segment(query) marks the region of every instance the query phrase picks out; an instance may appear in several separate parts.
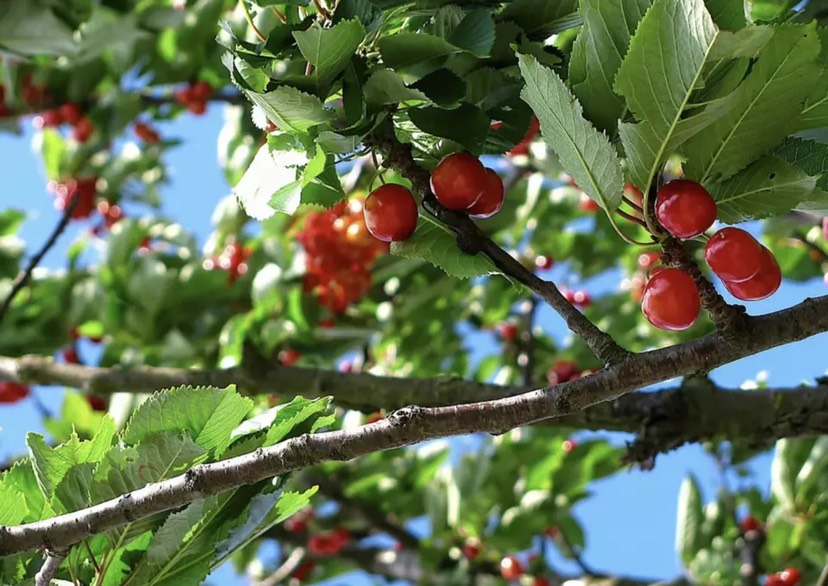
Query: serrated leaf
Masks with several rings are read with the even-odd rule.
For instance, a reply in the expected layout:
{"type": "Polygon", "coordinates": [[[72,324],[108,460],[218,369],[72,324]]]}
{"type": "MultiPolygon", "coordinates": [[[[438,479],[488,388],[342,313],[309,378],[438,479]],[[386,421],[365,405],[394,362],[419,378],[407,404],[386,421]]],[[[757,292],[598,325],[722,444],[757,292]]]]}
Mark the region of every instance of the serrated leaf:
{"type": "Polygon", "coordinates": [[[62,20],[56,16],[49,3],[18,1],[0,3],[0,47],[19,54],[28,56],[45,55],[57,56],[73,54],[77,49],[73,30],[62,20]]]}
{"type": "Polygon", "coordinates": [[[384,64],[396,70],[403,69],[421,63],[434,60],[462,52],[459,48],[440,37],[423,33],[401,32],[396,34],[382,37],[378,43],[378,47],[384,64]]]}
{"type": "Polygon", "coordinates": [[[803,130],[828,126],[828,28],[818,27],[817,32],[821,47],[817,62],[819,69],[819,74],[807,98],[797,126],[797,130],[803,130]]]}
{"type": "Polygon", "coordinates": [[[704,520],[704,513],[701,495],[696,479],[691,475],[684,479],[681,486],[678,499],[678,513],[676,533],[676,551],[685,565],[689,564],[695,556],[701,546],[702,540],[701,526],[704,520]]]}
{"type": "Polygon", "coordinates": [[[303,151],[279,151],[271,153],[268,145],[262,145],[247,170],[232,191],[244,210],[251,217],[258,220],[265,220],[277,212],[293,214],[301,203],[301,182],[297,181],[297,176],[308,161],[307,154],[303,151]]]}
{"type": "Polygon", "coordinates": [[[770,154],[781,158],[798,167],[810,175],[821,176],[817,181],[816,186],[824,189],[828,188],[828,145],[820,142],[794,137],[787,137],[783,143],[771,150],[770,154]]]}
{"type": "Polygon", "coordinates": [[[95,463],[83,463],[71,467],[57,485],[51,503],[52,509],[59,514],[85,509],[90,503],[90,487],[95,463]]]}
{"type": "Polygon", "coordinates": [[[275,90],[262,94],[249,91],[244,91],[250,100],[264,111],[269,119],[280,129],[289,132],[304,134],[308,132],[311,128],[320,127],[328,129],[331,118],[331,113],[325,109],[321,101],[317,97],[288,86],[281,86],[275,90]]]}
{"type": "Polygon", "coordinates": [[[722,29],[733,30],[737,30],[746,26],[745,4],[743,0],[704,0],[707,8],[715,24],[722,29]]]}
{"type": "Polygon", "coordinates": [[[616,75],[614,89],[625,98],[629,108],[641,122],[637,125],[625,124],[620,130],[633,181],[646,193],[658,167],[669,153],[667,146],[674,142],[673,135],[689,102],[693,90],[700,80],[708,54],[716,37],[717,30],[702,0],[656,0],[645,15],[630,43],[629,50],[616,75]]]}
{"type": "Polygon", "coordinates": [[[786,25],[778,28],[759,56],[746,79],[735,91],[725,98],[726,114],[687,142],[682,149],[688,160],[685,166],[686,175],[704,183],[731,176],[755,160],[781,141],[796,127],[799,114],[819,72],[815,59],[819,50],[819,43],[814,26],[786,25]]]}
{"type": "Polygon", "coordinates": [[[451,44],[480,58],[488,57],[495,40],[495,24],[489,11],[481,8],[470,11],[465,16],[451,32],[447,39],[451,44]]]}
{"type": "Polygon", "coordinates": [[[207,387],[196,387],[183,386],[155,393],[135,410],[129,420],[123,435],[123,442],[134,446],[151,434],[167,431],[171,432],[180,431],[186,432],[196,444],[218,456],[229,445],[231,432],[244,418],[252,407],[252,401],[237,394],[233,385],[225,389],[207,387]]]}
{"type": "Polygon", "coordinates": [[[378,106],[413,101],[428,101],[428,97],[424,93],[406,86],[403,77],[394,71],[387,69],[378,69],[368,78],[363,87],[365,103],[371,106],[378,106]]]}
{"type": "Polygon", "coordinates": [[[409,118],[416,127],[429,134],[457,142],[474,154],[481,154],[483,144],[489,131],[490,121],[489,117],[479,109],[469,104],[461,104],[458,108],[450,110],[434,107],[417,108],[409,110],[409,118]]]}
{"type": "Polygon", "coordinates": [[[307,61],[314,65],[313,75],[320,87],[325,87],[338,75],[343,71],[364,38],[366,33],[365,28],[357,19],[352,20],[342,20],[330,28],[322,28],[321,24],[315,23],[306,30],[293,32],[298,48],[307,61]]]}
{"type": "Polygon", "coordinates": [[[27,458],[17,462],[3,475],[2,486],[12,488],[24,497],[25,505],[25,517],[20,521],[32,522],[54,515],[38,484],[31,460],[27,458]]]}
{"type": "Polygon", "coordinates": [[[623,179],[620,161],[607,136],[597,130],[584,118],[581,106],[555,72],[540,65],[534,57],[519,55],[519,66],[526,85],[521,94],[522,99],[531,106],[540,122],[542,137],[559,158],[564,168],[585,193],[609,212],[615,210],[621,202],[623,179]]]}
{"type": "Polygon", "coordinates": [[[545,39],[551,35],[579,25],[581,21],[578,12],[578,4],[576,0],[562,0],[558,2],[551,2],[547,0],[515,0],[508,3],[499,16],[501,20],[514,22],[533,39],[545,39]]]}
{"type": "Polygon", "coordinates": [[[462,278],[469,278],[481,275],[494,274],[498,271],[488,258],[481,254],[472,256],[461,252],[457,245],[455,238],[440,227],[430,222],[421,220],[412,236],[406,241],[392,243],[390,249],[392,254],[399,256],[425,260],[438,267],[450,275],[462,278]]]}
{"type": "Polygon", "coordinates": [[[711,187],[711,194],[716,202],[718,211],[718,219],[726,223],[734,224],[750,220],[767,218],[786,213],[809,199],[816,185],[817,178],[809,175],[800,168],[774,156],[765,156],[729,179],[711,187]]]}
{"type": "Polygon", "coordinates": [[[429,99],[436,104],[447,107],[457,103],[464,97],[466,90],[466,85],[464,81],[449,69],[442,68],[428,74],[413,84],[410,89],[423,93],[429,99]]]}
{"type": "Polygon", "coordinates": [[[0,487],[0,525],[15,525],[21,523],[28,513],[25,496],[13,486],[4,482],[0,487]]]}
{"type": "Polygon", "coordinates": [[[586,116],[601,130],[614,129],[625,108],[625,102],[612,88],[615,76],[626,52],[632,35],[650,4],[650,0],[620,0],[616,2],[604,2],[600,0],[581,0],[579,11],[584,24],[573,45],[569,68],[569,79],[573,92],[582,105],[586,116]]]}
{"type": "Polygon", "coordinates": [[[363,135],[344,135],[329,131],[323,131],[318,136],[316,140],[317,144],[323,148],[326,152],[341,154],[355,152],[363,140],[363,135]]]}
{"type": "Polygon", "coordinates": [[[757,25],[743,28],[735,32],[725,31],[719,31],[709,54],[709,60],[714,61],[744,57],[752,58],[758,54],[773,37],[775,30],[773,26],[757,25]]]}
{"type": "Polygon", "coordinates": [[[268,431],[264,445],[267,446],[275,444],[283,440],[298,426],[311,418],[315,419],[327,411],[330,403],[330,398],[321,398],[310,400],[297,396],[289,403],[280,408],[277,412],[275,418],[268,431]]]}

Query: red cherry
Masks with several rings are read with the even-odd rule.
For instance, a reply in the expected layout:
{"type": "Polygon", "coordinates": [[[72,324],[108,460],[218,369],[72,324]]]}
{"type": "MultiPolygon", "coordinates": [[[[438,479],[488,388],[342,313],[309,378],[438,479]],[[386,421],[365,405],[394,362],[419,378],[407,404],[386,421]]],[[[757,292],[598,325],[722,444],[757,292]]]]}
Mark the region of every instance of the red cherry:
{"type": "Polygon", "coordinates": [[[278,356],[280,363],[286,366],[291,366],[297,362],[301,358],[301,354],[296,350],[292,348],[287,348],[279,352],[278,356]]]}
{"type": "Polygon", "coordinates": [[[511,342],[515,340],[518,334],[518,330],[517,325],[511,322],[503,322],[497,326],[498,333],[503,340],[507,342],[511,342]]]}
{"type": "Polygon", "coordinates": [[[188,86],[178,90],[175,94],[175,98],[176,102],[183,106],[187,106],[193,99],[192,90],[190,86],[188,86]]]}
{"type": "Polygon", "coordinates": [[[203,115],[206,111],[206,102],[193,100],[186,104],[187,109],[192,113],[196,115],[203,115]]]}
{"type": "Polygon", "coordinates": [[[661,261],[661,255],[657,252],[646,252],[639,255],[638,260],[638,264],[639,268],[645,271],[656,264],[661,261]]]}
{"type": "Polygon", "coordinates": [[[59,111],[62,118],[65,123],[73,125],[77,124],[83,117],[83,112],[78,104],[67,102],[59,107],[59,111]]]}
{"type": "Polygon", "coordinates": [[[452,210],[466,210],[475,204],[489,187],[490,179],[485,167],[477,158],[467,152],[457,152],[449,155],[442,159],[432,172],[430,182],[432,190],[437,200],[446,208],[452,210]]]}
{"type": "Polygon", "coordinates": [[[695,238],[710,228],[716,219],[717,209],[715,202],[705,188],[697,182],[681,179],[668,182],[660,189],[656,199],[655,210],[658,221],[668,232],[679,238],[695,238]]]}
{"type": "Polygon", "coordinates": [[[161,141],[159,134],[147,124],[142,122],[137,122],[134,126],[134,132],[141,140],[148,144],[156,144],[161,141]]]}
{"type": "Polygon", "coordinates": [[[81,118],[74,126],[72,133],[72,137],[79,143],[85,143],[90,138],[94,131],[94,124],[87,118],[81,118]]]}
{"type": "Polygon", "coordinates": [[[60,125],[64,122],[63,118],[59,109],[52,109],[44,111],[40,114],[39,119],[35,119],[35,126],[40,127],[56,127],[60,125]]]}
{"type": "Polygon", "coordinates": [[[480,198],[472,206],[468,208],[468,213],[472,218],[481,219],[489,218],[495,214],[501,209],[504,199],[504,187],[503,182],[499,175],[491,169],[486,168],[488,179],[488,185],[480,198]]]}
{"type": "MultiPolygon", "coordinates": [[[[307,523],[304,519],[300,518],[293,518],[293,517],[286,520],[284,524],[285,526],[285,530],[292,533],[307,533],[307,523]]],[[[295,515],[294,517],[299,517],[299,515],[295,515]]]]}
{"type": "Polygon", "coordinates": [[[198,81],[190,87],[190,95],[191,101],[196,101],[205,102],[209,100],[212,95],[213,91],[212,87],[206,81],[198,81]]]}
{"type": "Polygon", "coordinates": [[[466,558],[471,560],[476,559],[479,555],[481,550],[481,546],[479,542],[475,541],[471,541],[463,545],[462,549],[463,553],[466,558]]]}
{"type": "Polygon", "coordinates": [[[558,360],[547,373],[547,378],[550,385],[553,385],[569,381],[576,377],[579,369],[576,362],[571,360],[558,360]]]}
{"type": "Polygon", "coordinates": [[[551,583],[548,578],[541,576],[536,576],[532,582],[532,586],[551,586],[551,583]]]}
{"type": "Polygon", "coordinates": [[[530,127],[519,144],[509,151],[508,155],[512,156],[519,155],[524,155],[528,154],[530,145],[535,136],[537,135],[540,129],[540,125],[538,119],[533,116],[530,122],[530,127]]]}
{"type": "Polygon", "coordinates": [[[300,565],[295,569],[291,575],[292,578],[299,581],[305,580],[307,578],[311,575],[316,567],[316,561],[312,560],[307,560],[300,565]]]}
{"type": "Polygon", "coordinates": [[[643,205],[643,194],[640,189],[630,182],[626,182],[623,188],[624,195],[625,195],[640,207],[644,206],[643,205]]]}
{"type": "Polygon", "coordinates": [[[79,363],[79,358],[77,352],[74,348],[70,346],[63,349],[61,353],[64,362],[68,364],[75,364],[79,363]]]}
{"type": "Polygon", "coordinates": [[[544,255],[538,255],[535,259],[535,265],[538,270],[550,270],[554,265],[554,260],[548,256],[544,255]]]}
{"type": "Polygon", "coordinates": [[[562,450],[567,454],[571,453],[578,445],[576,440],[570,438],[562,442],[562,450]]]}
{"type": "Polygon", "coordinates": [[[652,324],[660,329],[677,331],[686,329],[693,325],[698,316],[700,309],[700,300],[698,288],[692,278],[684,271],[674,268],[665,268],[652,277],[645,286],[641,304],[643,313],[652,324]]]}
{"type": "Polygon", "coordinates": [[[705,246],[705,260],[715,274],[724,281],[734,283],[746,281],[758,273],[762,263],[762,245],[758,242],[747,232],[739,228],[729,227],[720,230],[714,234],[705,246]]]}
{"type": "Polygon", "coordinates": [[[500,561],[500,568],[501,574],[505,580],[514,580],[520,578],[523,573],[523,568],[521,562],[514,556],[507,556],[500,561]]]}
{"type": "Polygon", "coordinates": [[[348,544],[352,539],[350,531],[344,527],[338,527],[333,530],[331,535],[332,539],[341,547],[348,544]]]}
{"type": "Polygon", "coordinates": [[[553,538],[553,539],[557,537],[560,531],[558,527],[556,526],[549,526],[544,532],[545,537],[553,538]]]}
{"type": "Polygon", "coordinates": [[[363,210],[365,226],[374,237],[384,242],[403,241],[409,238],[416,228],[418,215],[417,204],[411,192],[403,186],[389,183],[381,186],[370,193],[364,204],[363,210]]]}
{"type": "Polygon", "coordinates": [[[738,299],[746,301],[755,301],[767,298],[778,290],[782,280],[781,270],[775,258],[770,250],[762,245],[760,270],[754,276],[744,282],[730,282],[724,281],[724,285],[731,294],[738,299]]]}
{"type": "Polygon", "coordinates": [[[769,574],[764,582],[764,586],[788,586],[782,578],[781,573],[769,574]]]}
{"type": "Polygon", "coordinates": [[[573,293],[571,302],[578,307],[585,308],[591,305],[592,302],[591,297],[587,292],[578,290],[573,293]]]}
{"type": "Polygon", "coordinates": [[[89,405],[93,411],[102,412],[108,411],[108,406],[106,400],[102,397],[98,395],[87,395],[86,400],[89,405]]]}
{"type": "Polygon", "coordinates": [[[139,243],[137,250],[139,254],[143,254],[149,252],[151,248],[151,242],[149,236],[144,236],[139,243]]]}
{"type": "Polygon", "coordinates": [[[30,391],[29,386],[13,382],[0,381],[0,403],[5,404],[10,404],[15,403],[27,397],[30,391]]]}
{"type": "Polygon", "coordinates": [[[754,516],[749,515],[740,521],[740,528],[742,533],[746,533],[754,531],[758,531],[761,527],[760,523],[754,516]]]}
{"type": "Polygon", "coordinates": [[[269,120],[266,126],[265,131],[265,132],[269,134],[270,133],[275,132],[278,128],[276,124],[270,121],[269,120]]]}
{"type": "Polygon", "coordinates": [[[325,555],[330,551],[330,546],[328,537],[324,535],[313,535],[309,537],[307,545],[310,552],[315,555],[325,555]]]}
{"type": "Polygon", "coordinates": [[[780,573],[781,577],[784,582],[785,586],[796,586],[800,583],[801,577],[800,571],[794,567],[790,567],[785,569],[780,573]]]}
{"type": "Polygon", "coordinates": [[[585,212],[590,212],[590,213],[598,211],[600,209],[600,205],[591,198],[584,192],[580,193],[578,205],[579,209],[585,212]]]}
{"type": "Polygon", "coordinates": [[[364,424],[366,425],[370,424],[375,423],[383,419],[384,417],[382,413],[378,411],[368,416],[365,420],[364,424]]]}

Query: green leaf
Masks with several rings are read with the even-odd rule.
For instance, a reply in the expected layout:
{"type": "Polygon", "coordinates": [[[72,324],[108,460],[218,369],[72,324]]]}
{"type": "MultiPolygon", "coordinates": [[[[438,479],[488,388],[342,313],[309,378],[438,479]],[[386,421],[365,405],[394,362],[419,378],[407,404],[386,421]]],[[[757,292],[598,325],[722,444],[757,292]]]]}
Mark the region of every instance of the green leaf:
{"type": "Polygon", "coordinates": [[[796,480],[804,464],[809,457],[814,444],[814,440],[808,439],[800,439],[786,438],[777,441],[774,457],[771,466],[771,494],[789,514],[797,512],[797,493],[796,480]]]}
{"type": "Polygon", "coordinates": [[[412,90],[417,90],[426,96],[436,104],[447,107],[455,104],[464,97],[466,90],[466,86],[463,80],[458,77],[455,73],[448,69],[443,68],[430,73],[419,80],[412,85],[412,90]]]}
{"type": "Polygon", "coordinates": [[[295,428],[310,419],[315,419],[328,410],[331,398],[321,398],[310,400],[297,396],[289,403],[279,408],[276,414],[275,418],[268,431],[264,445],[266,446],[273,445],[288,437],[295,428]]]}
{"type": "Polygon", "coordinates": [[[301,203],[301,182],[296,179],[302,169],[308,162],[307,153],[303,151],[278,151],[272,154],[268,145],[262,145],[247,170],[233,189],[234,194],[247,214],[254,219],[263,220],[278,212],[293,214],[301,203]]]}
{"type": "Polygon", "coordinates": [[[483,144],[489,131],[490,121],[489,117],[479,109],[469,104],[461,104],[458,108],[450,110],[434,107],[426,107],[409,110],[410,121],[421,130],[429,134],[452,140],[462,145],[472,153],[479,154],[482,150],[483,144]]]}
{"type": "Polygon", "coordinates": [[[547,0],[515,0],[508,3],[499,16],[500,20],[514,22],[533,39],[545,39],[551,35],[579,25],[581,21],[578,12],[578,0],[561,0],[553,3],[547,0]]]}
{"type": "Polygon", "coordinates": [[[711,194],[717,204],[719,220],[731,224],[757,219],[762,219],[786,213],[800,204],[809,201],[817,182],[817,178],[809,175],[800,168],[776,156],[765,156],[729,179],[712,187],[711,194]]]}
{"type": "Polygon", "coordinates": [[[605,134],[598,131],[585,119],[580,105],[555,72],[540,65],[534,57],[520,55],[519,60],[520,69],[526,84],[520,95],[533,109],[540,122],[542,137],[559,158],[564,168],[587,194],[609,212],[617,208],[621,201],[623,182],[620,160],[605,134]]]}
{"type": "Polygon", "coordinates": [[[691,562],[702,545],[702,534],[701,529],[704,518],[704,513],[701,495],[696,479],[691,475],[683,481],[680,489],[678,501],[678,513],[676,533],[676,550],[684,564],[687,565],[691,562]]]}
{"type": "Polygon", "coordinates": [[[617,2],[603,2],[599,0],[581,0],[580,12],[584,25],[573,45],[569,68],[569,79],[573,92],[580,102],[588,119],[592,120],[600,130],[613,130],[625,110],[625,101],[611,89],[615,76],[627,51],[630,39],[649,5],[650,0],[621,0],[617,2]]]}
{"type": "Polygon", "coordinates": [[[798,167],[810,175],[820,176],[816,184],[818,188],[828,189],[828,145],[816,141],[793,137],[787,137],[783,143],[771,150],[770,154],[781,158],[798,167]]]}
{"type": "Polygon", "coordinates": [[[826,480],[826,469],[828,469],[828,436],[820,436],[816,440],[807,459],[802,466],[799,471],[796,478],[796,490],[798,498],[808,501],[818,498],[826,480]]]}
{"type": "Polygon", "coordinates": [[[25,496],[12,485],[4,482],[0,487],[0,525],[15,525],[21,523],[28,513],[25,496]]]}
{"type": "Polygon", "coordinates": [[[480,58],[488,57],[495,40],[495,24],[489,11],[481,8],[470,11],[465,16],[452,31],[447,39],[451,44],[480,58]]]}
{"type": "Polygon", "coordinates": [[[288,86],[281,86],[274,90],[263,94],[248,91],[244,91],[252,102],[260,107],[266,114],[269,120],[275,123],[278,128],[284,131],[302,134],[306,133],[312,128],[320,126],[324,129],[328,128],[331,117],[331,113],[326,110],[321,102],[317,97],[288,86]]]}
{"type": "Polygon", "coordinates": [[[434,61],[450,55],[460,53],[461,49],[453,45],[443,38],[423,33],[401,32],[396,34],[382,37],[378,43],[378,47],[384,64],[394,69],[404,69],[420,63],[434,61]]]}
{"type": "Polygon", "coordinates": [[[736,30],[746,26],[745,7],[744,0],[704,0],[707,8],[715,24],[721,29],[736,30]]]}
{"type": "Polygon", "coordinates": [[[294,31],[293,35],[300,51],[307,61],[315,66],[313,75],[320,87],[325,87],[338,75],[344,70],[365,36],[366,32],[364,27],[357,19],[341,21],[329,28],[322,28],[321,24],[315,23],[305,31],[294,31]]]}
{"type": "Polygon", "coordinates": [[[249,412],[252,407],[252,401],[237,394],[233,385],[225,389],[207,387],[196,387],[183,386],[155,393],[134,411],[124,431],[123,438],[125,443],[135,445],[151,434],[166,431],[185,431],[196,444],[218,457],[231,442],[230,434],[249,412]]]}
{"type": "Polygon", "coordinates": [[[415,231],[407,241],[391,243],[391,253],[398,256],[425,260],[441,269],[450,275],[462,278],[469,278],[481,275],[498,273],[498,271],[488,258],[481,254],[472,256],[461,252],[456,243],[454,236],[435,224],[427,221],[420,221],[415,231]]]}
{"type": "Polygon", "coordinates": [[[63,178],[63,173],[64,159],[66,156],[66,142],[56,130],[48,128],[44,128],[41,135],[41,140],[39,144],[39,149],[43,160],[46,177],[52,180],[59,180],[63,178]]]}
{"type": "Polygon", "coordinates": [[[368,79],[363,87],[365,103],[371,106],[379,106],[414,101],[428,101],[428,97],[423,92],[407,87],[402,76],[390,69],[377,69],[368,79]]]}
{"type": "Polygon", "coordinates": [[[68,24],[56,16],[49,3],[30,0],[8,0],[0,4],[0,47],[19,54],[28,56],[45,55],[57,56],[73,54],[76,50],[73,30],[68,24]]]}
{"type": "Polygon", "coordinates": [[[0,214],[0,237],[7,236],[15,234],[26,217],[25,213],[19,210],[13,209],[4,209],[0,214]]]}
{"type": "Polygon", "coordinates": [[[38,484],[37,478],[31,460],[27,458],[17,462],[3,475],[2,486],[12,488],[24,497],[25,505],[23,521],[30,522],[43,519],[54,514],[38,484]]]}
{"type": "Polygon", "coordinates": [[[83,463],[71,467],[55,488],[51,504],[54,511],[59,514],[81,510],[89,506],[90,502],[90,487],[95,463],[83,463]]]}
{"type": "Polygon", "coordinates": [[[817,32],[821,47],[817,62],[819,66],[819,74],[810,93],[807,98],[796,130],[803,130],[828,126],[828,29],[824,27],[818,27],[817,32]]]}
{"type": "Polygon", "coordinates": [[[815,26],[785,25],[777,29],[774,36],[760,53],[747,78],[736,90],[724,99],[725,115],[687,142],[682,149],[688,160],[685,169],[688,176],[704,183],[731,176],[755,160],[781,141],[795,128],[803,105],[819,73],[819,66],[814,62],[820,48],[815,26]]]}
{"type": "Polygon", "coordinates": [[[659,166],[669,154],[668,145],[675,144],[674,134],[693,91],[701,78],[703,68],[717,32],[702,0],[656,0],[645,15],[630,43],[629,50],[616,75],[614,89],[625,98],[629,108],[641,122],[637,125],[623,124],[619,129],[630,166],[630,174],[634,183],[646,193],[659,166]]]}

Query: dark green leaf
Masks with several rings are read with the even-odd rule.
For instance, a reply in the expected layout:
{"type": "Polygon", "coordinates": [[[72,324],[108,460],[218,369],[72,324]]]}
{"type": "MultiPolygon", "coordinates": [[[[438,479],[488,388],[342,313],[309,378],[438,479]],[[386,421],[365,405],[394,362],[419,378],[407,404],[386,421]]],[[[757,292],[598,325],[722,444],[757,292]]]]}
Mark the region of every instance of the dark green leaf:
{"type": "Polygon", "coordinates": [[[482,111],[475,107],[467,104],[461,104],[458,108],[450,110],[434,107],[429,107],[413,109],[409,112],[410,119],[419,129],[434,136],[450,139],[462,145],[472,153],[480,153],[489,130],[490,120],[482,111]]]}

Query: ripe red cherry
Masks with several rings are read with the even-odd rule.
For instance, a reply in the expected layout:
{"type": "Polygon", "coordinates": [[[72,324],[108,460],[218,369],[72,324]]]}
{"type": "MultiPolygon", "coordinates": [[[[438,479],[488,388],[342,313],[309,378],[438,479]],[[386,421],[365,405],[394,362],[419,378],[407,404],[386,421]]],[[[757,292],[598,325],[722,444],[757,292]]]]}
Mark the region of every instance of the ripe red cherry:
{"type": "Polygon", "coordinates": [[[79,363],[79,357],[76,350],[71,346],[63,349],[61,354],[63,359],[65,363],[70,364],[75,364],[79,363]]]}
{"type": "Polygon", "coordinates": [[[551,583],[548,578],[541,576],[536,576],[532,582],[532,586],[551,586],[551,583]]]}
{"type": "Polygon", "coordinates": [[[778,290],[782,280],[781,270],[771,251],[765,247],[761,245],[761,258],[759,271],[751,278],[742,282],[732,282],[724,281],[724,285],[731,294],[738,299],[746,301],[755,301],[767,298],[778,290]]]}
{"type": "Polygon", "coordinates": [[[186,106],[188,110],[192,113],[196,115],[203,115],[206,111],[206,102],[202,101],[193,100],[188,102],[186,106]]]}
{"type": "Polygon", "coordinates": [[[192,90],[190,86],[182,88],[175,92],[175,98],[176,102],[183,106],[187,106],[193,99],[192,90]]]}
{"type": "Polygon", "coordinates": [[[769,574],[764,582],[764,586],[788,586],[782,579],[781,573],[769,574]]]}
{"type": "Polygon", "coordinates": [[[378,422],[384,418],[382,412],[378,411],[366,417],[364,424],[366,425],[378,422]]]}
{"type": "Polygon", "coordinates": [[[660,261],[661,257],[660,253],[654,252],[647,252],[641,254],[638,258],[638,265],[641,270],[646,270],[658,263],[660,261]]]}
{"type": "Polygon", "coordinates": [[[209,100],[213,91],[211,86],[206,81],[198,81],[190,87],[190,95],[191,101],[196,101],[205,102],[209,100]]]}
{"type": "Polygon", "coordinates": [[[102,397],[98,395],[87,395],[86,400],[89,405],[93,411],[102,412],[106,412],[108,408],[106,400],[102,397]]]}
{"type": "Polygon", "coordinates": [[[571,438],[562,442],[562,449],[564,453],[568,454],[572,452],[577,446],[577,441],[571,438]]]}
{"type": "Polygon", "coordinates": [[[499,175],[491,169],[486,168],[488,179],[488,185],[481,197],[467,210],[470,216],[477,219],[483,219],[491,217],[501,209],[504,199],[504,187],[503,182],[499,175]]]}
{"type": "Polygon", "coordinates": [[[740,521],[740,528],[742,533],[746,533],[754,531],[758,531],[761,527],[761,525],[757,519],[751,515],[749,515],[740,521]]]}
{"type": "Polygon", "coordinates": [[[137,122],[134,126],[134,131],[137,136],[147,144],[157,144],[160,140],[159,134],[147,124],[142,122],[137,122]]]}
{"type": "MultiPolygon", "coordinates": [[[[530,122],[530,127],[519,144],[509,151],[508,155],[512,156],[528,154],[530,145],[535,136],[540,132],[540,125],[538,119],[533,116],[530,122]]],[[[493,124],[493,129],[497,130],[493,124]]]]}
{"type": "Polygon", "coordinates": [[[340,549],[351,541],[351,536],[350,532],[347,528],[343,527],[337,527],[331,532],[331,537],[336,543],[340,549]]]}
{"type": "Polygon", "coordinates": [[[410,190],[400,185],[388,183],[383,185],[372,191],[364,203],[363,210],[365,225],[370,233],[377,239],[384,242],[403,241],[409,238],[416,228],[418,215],[417,204],[410,190]]]}
{"type": "Polygon", "coordinates": [[[304,580],[310,576],[316,567],[316,561],[312,560],[309,560],[302,563],[299,567],[295,569],[291,575],[293,579],[300,581],[304,580]]]}
{"type": "Polygon", "coordinates": [[[2,381],[0,384],[0,403],[5,404],[10,404],[15,403],[27,397],[30,391],[29,386],[13,382],[8,382],[2,381]]]}
{"type": "Polygon", "coordinates": [[[79,105],[74,103],[69,102],[59,106],[59,111],[62,118],[65,123],[73,125],[77,124],[83,117],[83,113],[79,105]]]}
{"type": "Polygon", "coordinates": [[[584,191],[580,193],[578,205],[579,209],[585,212],[595,212],[600,209],[600,205],[587,195],[584,191]]]}
{"type": "Polygon", "coordinates": [[[301,354],[296,350],[292,348],[287,348],[278,353],[279,362],[286,366],[291,366],[297,362],[301,358],[301,354]]]}
{"type": "Polygon", "coordinates": [[[507,556],[500,561],[500,568],[501,574],[505,580],[514,580],[520,578],[523,573],[523,568],[521,562],[514,556],[507,556]]]}
{"type": "Polygon", "coordinates": [[[725,282],[736,283],[745,281],[756,275],[762,264],[762,245],[758,242],[747,232],[739,228],[729,227],[720,230],[714,234],[705,246],[705,260],[715,274],[725,282]]]}
{"type": "Polygon", "coordinates": [[[550,270],[554,265],[554,260],[548,256],[544,255],[538,255],[535,259],[535,265],[537,269],[542,270],[550,270]]]}
{"type": "Polygon", "coordinates": [[[785,569],[780,573],[781,577],[784,582],[785,586],[798,586],[801,579],[801,575],[798,569],[794,567],[790,567],[785,569]]]}
{"type": "Polygon", "coordinates": [[[642,310],[647,319],[655,326],[665,330],[678,331],[686,329],[693,325],[698,316],[700,309],[700,300],[698,288],[692,278],[684,271],[674,268],[665,268],[653,276],[646,284],[642,298],[642,310]]]}
{"type": "Polygon", "coordinates": [[[325,535],[311,535],[308,540],[308,550],[315,555],[327,555],[331,549],[331,544],[329,538],[325,535]]]}
{"type": "Polygon", "coordinates": [[[712,225],[716,218],[717,212],[716,204],[705,188],[701,184],[689,180],[679,179],[668,182],[660,189],[656,199],[655,210],[658,221],[668,232],[679,238],[693,238],[705,232],[712,225]]]}
{"type": "Polygon", "coordinates": [[[74,126],[72,133],[73,138],[80,143],[85,143],[90,138],[94,131],[93,123],[87,118],[81,118],[74,126]]]}
{"type": "Polygon", "coordinates": [[[463,553],[466,558],[471,560],[475,559],[479,556],[481,549],[481,544],[476,541],[469,541],[463,545],[462,549],[463,553]]]}
{"type": "Polygon", "coordinates": [[[442,159],[432,172],[430,182],[431,188],[437,200],[446,208],[452,210],[466,210],[475,204],[489,187],[490,179],[485,167],[476,157],[466,152],[457,152],[449,155],[442,159]]]}
{"type": "Polygon", "coordinates": [[[644,206],[643,205],[643,194],[640,189],[630,182],[626,182],[623,188],[624,195],[640,207],[644,206]]]}
{"type": "Polygon", "coordinates": [[[504,322],[499,324],[497,328],[499,334],[502,339],[507,342],[511,342],[515,340],[517,336],[518,332],[517,325],[511,322],[504,322]]]}
{"type": "Polygon", "coordinates": [[[38,120],[35,121],[35,126],[44,127],[55,127],[61,125],[64,121],[59,109],[53,109],[42,112],[38,120]]]}

